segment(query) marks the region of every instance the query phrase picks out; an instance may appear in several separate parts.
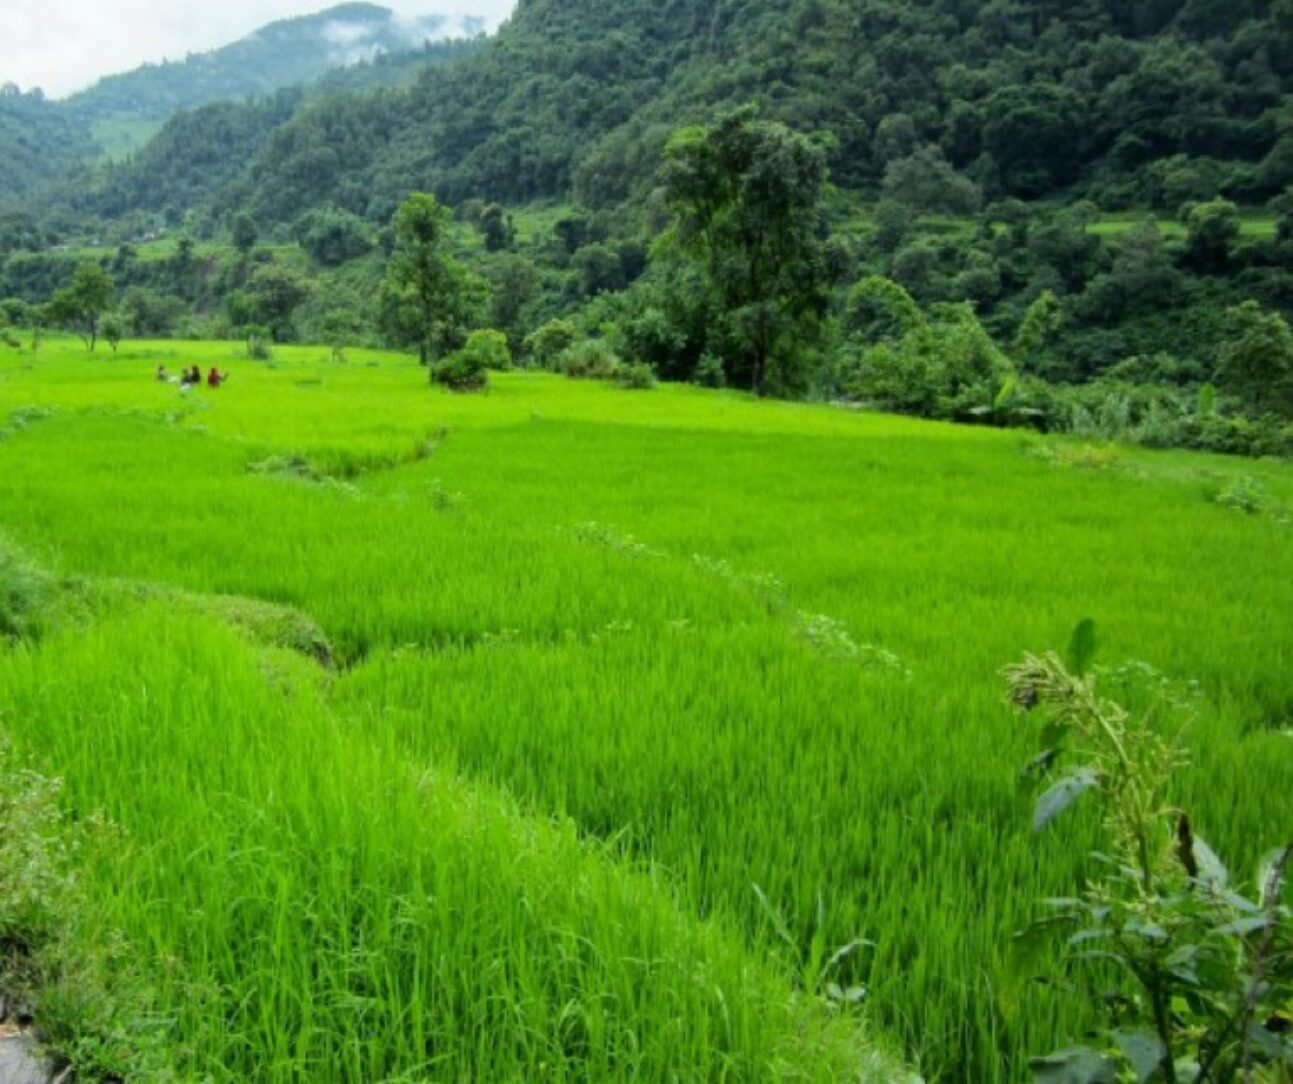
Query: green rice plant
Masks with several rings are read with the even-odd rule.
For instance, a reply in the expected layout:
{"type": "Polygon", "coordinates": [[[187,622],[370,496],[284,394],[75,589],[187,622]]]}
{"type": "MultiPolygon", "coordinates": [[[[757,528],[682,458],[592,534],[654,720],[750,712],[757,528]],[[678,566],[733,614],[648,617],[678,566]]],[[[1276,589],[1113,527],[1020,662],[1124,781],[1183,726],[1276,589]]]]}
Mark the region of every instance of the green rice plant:
{"type": "Polygon", "coordinates": [[[650,396],[532,371],[495,374],[488,397],[431,389],[413,359],[354,347],[351,366],[331,366],[317,347],[278,346],[275,369],[239,361],[239,343],[161,343],[104,367],[55,336],[35,369],[0,357],[0,415],[31,405],[54,413],[0,441],[0,530],[47,565],[53,596],[34,610],[41,634],[0,648],[0,704],[18,747],[66,784],[58,799],[70,817],[99,809],[121,828],[115,845],[88,854],[82,871],[102,929],[117,929],[147,978],[177,1073],[214,1080],[551,1079],[654,1080],[851,1079],[895,1048],[929,1080],[1017,1084],[1035,1052],[1053,1049],[1099,1023],[1098,1006],[1021,980],[1007,947],[1049,888],[1081,879],[1099,826],[1073,817],[1034,840],[1022,811],[1016,771],[1032,744],[1001,712],[998,665],[1025,645],[1048,644],[1087,612],[1165,675],[1197,675],[1199,706],[1173,796],[1239,869],[1258,863],[1263,839],[1292,835],[1293,748],[1287,738],[1293,566],[1287,531],[1264,516],[1225,515],[1199,495],[1199,477],[1252,475],[1284,506],[1293,500],[1293,472],[1283,463],[1123,449],[1124,470],[1055,470],[1006,433],[661,384],[650,396]],[[158,363],[234,369],[227,388],[181,393],[152,379],[158,363]],[[802,964],[866,939],[824,982],[868,992],[845,1009],[802,964]],[[247,471],[276,457],[308,464],[318,482],[247,471]],[[754,885],[780,917],[796,951],[772,929],[754,885]],[[310,653],[314,636],[329,647],[331,672],[310,653]]]}
{"type": "Polygon", "coordinates": [[[39,629],[43,610],[53,598],[54,585],[51,577],[32,563],[5,539],[0,536],[0,637],[16,638],[31,635],[39,629]]]}
{"type": "Polygon", "coordinates": [[[118,923],[128,944],[155,961],[157,1007],[182,1076],[233,1079],[356,1081],[427,1075],[452,1079],[894,1079],[855,1021],[798,999],[773,967],[756,962],[722,922],[697,920],[680,911],[659,879],[618,862],[611,849],[582,841],[571,823],[525,816],[510,803],[403,754],[382,735],[346,724],[311,682],[266,683],[259,661],[245,644],[196,617],[149,606],[73,638],[49,641],[36,651],[0,658],[0,673],[20,740],[65,765],[67,799],[82,808],[102,808],[124,831],[117,847],[98,850],[81,874],[103,918],[118,923]],[[156,696],[124,696],[144,683],[156,696]],[[63,674],[57,697],[48,693],[54,675],[63,674]],[[97,719],[88,733],[81,724],[87,710],[97,719]]]}

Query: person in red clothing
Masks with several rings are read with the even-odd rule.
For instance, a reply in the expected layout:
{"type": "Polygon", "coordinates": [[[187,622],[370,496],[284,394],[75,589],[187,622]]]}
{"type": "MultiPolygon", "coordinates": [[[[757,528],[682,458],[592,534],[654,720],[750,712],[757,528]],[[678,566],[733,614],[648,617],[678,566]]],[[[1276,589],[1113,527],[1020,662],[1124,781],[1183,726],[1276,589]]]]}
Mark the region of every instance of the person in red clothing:
{"type": "Polygon", "coordinates": [[[227,374],[221,374],[216,367],[212,367],[207,378],[207,383],[210,388],[218,388],[228,379],[227,374]]]}

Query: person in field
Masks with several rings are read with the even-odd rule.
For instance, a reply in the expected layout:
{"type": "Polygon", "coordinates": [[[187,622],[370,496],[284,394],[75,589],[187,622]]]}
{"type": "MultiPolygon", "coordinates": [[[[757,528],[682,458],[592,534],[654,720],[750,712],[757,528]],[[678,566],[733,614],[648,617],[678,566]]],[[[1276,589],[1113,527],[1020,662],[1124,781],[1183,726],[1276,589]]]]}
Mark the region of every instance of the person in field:
{"type": "Polygon", "coordinates": [[[228,378],[228,374],[221,374],[217,368],[213,366],[210,370],[207,379],[208,386],[212,388],[219,388],[228,378]]]}
{"type": "Polygon", "coordinates": [[[156,378],[157,382],[169,382],[169,377],[165,365],[159,365],[156,372],[156,378]]]}

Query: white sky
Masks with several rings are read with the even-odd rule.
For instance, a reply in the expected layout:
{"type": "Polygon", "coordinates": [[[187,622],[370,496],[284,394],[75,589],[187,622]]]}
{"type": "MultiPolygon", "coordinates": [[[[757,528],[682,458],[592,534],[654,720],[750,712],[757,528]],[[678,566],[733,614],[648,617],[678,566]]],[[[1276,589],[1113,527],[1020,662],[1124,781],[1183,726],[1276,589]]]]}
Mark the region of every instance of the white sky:
{"type": "MultiPolygon", "coordinates": [[[[129,70],[145,62],[182,59],[188,53],[208,50],[231,42],[277,19],[316,12],[335,5],[338,0],[75,0],[0,0],[0,83],[15,82],[24,90],[42,86],[48,96],[58,97],[86,87],[103,75],[129,70]]],[[[375,0],[405,14],[475,15],[495,21],[511,13],[513,0],[375,0]]]]}

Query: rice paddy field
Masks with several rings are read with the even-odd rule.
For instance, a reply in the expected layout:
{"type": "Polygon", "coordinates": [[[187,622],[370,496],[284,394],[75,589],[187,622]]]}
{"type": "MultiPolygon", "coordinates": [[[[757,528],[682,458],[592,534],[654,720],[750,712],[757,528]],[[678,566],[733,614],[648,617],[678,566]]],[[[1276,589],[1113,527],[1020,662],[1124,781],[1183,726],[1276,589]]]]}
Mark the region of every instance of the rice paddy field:
{"type": "Polygon", "coordinates": [[[409,358],[356,351],[341,365],[317,348],[280,349],[272,366],[240,360],[232,344],[138,344],[114,357],[53,340],[36,356],[0,348],[0,601],[0,722],[17,760],[62,783],[56,799],[68,822],[96,825],[70,856],[81,904],[69,935],[111,977],[128,975],[133,1008],[111,1029],[79,1031],[83,1057],[128,1058],[138,1079],[233,1081],[900,1081],[912,1069],[928,1080],[1003,1084],[1028,1079],[1027,1058],[1081,1036],[1085,1011],[1012,948],[1043,899],[1080,886],[1099,827],[1088,810],[1035,838],[1020,769],[1036,751],[1036,734],[1005,705],[1000,669],[1026,652],[1062,648],[1077,621],[1094,618],[1107,666],[1136,660],[1194,692],[1193,761],[1179,794],[1203,836],[1240,871],[1293,832],[1293,538],[1278,509],[1293,508],[1293,470],[1281,463],[1071,446],[1016,432],[956,427],[673,386],[641,393],[529,372],[496,374],[486,396],[432,390],[409,358]],[[151,379],[157,364],[231,368],[228,386],[186,393],[151,379]],[[1240,479],[1269,496],[1253,513],[1215,499],[1240,479]]]}

